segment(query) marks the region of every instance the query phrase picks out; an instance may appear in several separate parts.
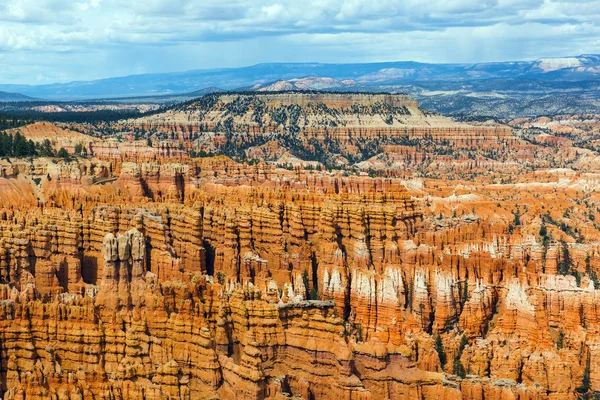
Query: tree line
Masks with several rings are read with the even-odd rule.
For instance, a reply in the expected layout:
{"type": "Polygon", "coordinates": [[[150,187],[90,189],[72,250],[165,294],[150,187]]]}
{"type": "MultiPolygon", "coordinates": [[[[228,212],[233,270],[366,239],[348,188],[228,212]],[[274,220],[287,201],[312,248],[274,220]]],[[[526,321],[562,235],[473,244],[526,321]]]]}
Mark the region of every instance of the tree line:
{"type": "Polygon", "coordinates": [[[0,114],[0,131],[3,130],[15,128],[26,125],[33,121],[25,119],[12,115],[6,115],[0,114]]]}
{"type": "Polygon", "coordinates": [[[7,128],[17,127],[22,125],[41,121],[67,123],[102,123],[115,122],[123,119],[134,118],[138,118],[146,114],[135,110],[103,110],[79,112],[70,111],[51,113],[26,109],[20,110],[16,110],[11,110],[10,113],[5,113],[0,110],[0,120],[5,119],[10,121],[15,120],[24,122],[17,126],[10,126],[7,128]]]}
{"type": "Polygon", "coordinates": [[[56,153],[53,148],[51,142],[47,139],[40,143],[34,143],[31,139],[27,139],[18,132],[14,134],[4,132],[0,132],[0,157],[25,157],[40,156],[44,157],[63,156],[68,155],[65,150],[61,148],[60,154],[56,153]]]}

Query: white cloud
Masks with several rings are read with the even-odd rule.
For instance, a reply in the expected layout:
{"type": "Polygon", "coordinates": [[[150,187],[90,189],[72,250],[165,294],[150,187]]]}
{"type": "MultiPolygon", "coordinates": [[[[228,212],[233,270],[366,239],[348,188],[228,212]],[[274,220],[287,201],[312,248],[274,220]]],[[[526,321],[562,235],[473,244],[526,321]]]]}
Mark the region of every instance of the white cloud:
{"type": "Polygon", "coordinates": [[[264,61],[313,61],[336,62],[416,59],[421,61],[460,62],[527,58],[597,52],[600,33],[600,3],[595,1],[515,0],[377,0],[221,0],[130,0],[0,0],[0,52],[4,68],[0,72],[0,82],[29,82],[40,76],[46,80],[83,79],[127,73],[148,72],[249,64],[264,61]],[[229,49],[233,51],[226,55],[218,49],[229,49]],[[17,59],[26,64],[18,68],[17,59]]]}

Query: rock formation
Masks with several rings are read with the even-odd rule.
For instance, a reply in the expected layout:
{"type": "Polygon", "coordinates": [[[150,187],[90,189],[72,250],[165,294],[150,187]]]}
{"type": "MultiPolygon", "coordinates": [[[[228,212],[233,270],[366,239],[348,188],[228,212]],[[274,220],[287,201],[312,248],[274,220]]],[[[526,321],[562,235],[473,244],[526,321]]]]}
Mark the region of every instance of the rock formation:
{"type": "MultiPolygon", "coordinates": [[[[593,150],[574,147],[575,141],[526,141],[505,126],[469,129],[444,119],[445,128],[403,96],[306,95],[272,95],[270,107],[302,108],[307,113],[305,134],[316,137],[320,103],[329,107],[320,123],[329,118],[350,121],[357,113],[335,114],[334,109],[358,110],[365,120],[382,119],[382,110],[395,110],[408,125],[412,117],[429,121],[431,133],[413,131],[411,141],[377,154],[381,160],[393,153],[412,166],[401,173],[370,176],[359,168],[329,171],[297,168],[292,170],[265,163],[238,163],[224,156],[195,158],[158,151],[147,157],[143,152],[129,151],[62,160],[44,158],[2,161],[0,218],[0,389],[5,399],[79,398],[84,399],[284,399],[573,399],[600,391],[599,230],[596,225],[600,176],[594,169],[593,150]],[[480,153],[470,158],[424,148],[430,140],[466,153],[473,142],[481,145],[480,153]],[[571,169],[548,167],[557,158],[571,169]],[[370,112],[369,103],[382,107],[370,112]],[[584,162],[587,170],[574,169],[584,162]]],[[[335,139],[352,147],[356,134],[375,135],[376,130],[360,130],[356,125],[335,139]]],[[[243,102],[234,95],[198,113],[225,113],[231,102],[243,102]]],[[[159,129],[182,136],[194,131],[162,125],[159,129]]],[[[395,119],[387,133],[403,129],[395,119]]],[[[120,149],[142,149],[142,145],[120,145],[120,149]]],[[[237,119],[247,115],[230,109],[237,119]]]]}

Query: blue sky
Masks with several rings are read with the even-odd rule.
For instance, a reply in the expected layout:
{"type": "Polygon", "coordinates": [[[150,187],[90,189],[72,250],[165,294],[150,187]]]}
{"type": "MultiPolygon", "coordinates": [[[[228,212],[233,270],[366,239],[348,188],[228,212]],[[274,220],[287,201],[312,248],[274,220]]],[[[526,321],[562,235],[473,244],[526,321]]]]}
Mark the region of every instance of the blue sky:
{"type": "Polygon", "coordinates": [[[229,0],[0,0],[0,83],[21,83],[36,84],[85,80],[142,73],[180,71],[194,69],[243,66],[264,62],[363,62],[412,60],[426,62],[474,62],[536,59],[542,57],[600,53],[600,1],[520,0],[276,0],[233,1],[229,0]]]}

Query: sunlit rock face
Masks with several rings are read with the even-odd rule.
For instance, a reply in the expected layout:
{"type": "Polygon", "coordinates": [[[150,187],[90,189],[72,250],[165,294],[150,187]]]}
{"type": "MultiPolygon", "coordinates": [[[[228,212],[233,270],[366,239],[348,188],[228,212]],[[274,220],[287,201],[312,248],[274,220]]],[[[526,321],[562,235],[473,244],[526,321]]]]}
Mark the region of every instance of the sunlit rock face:
{"type": "MultiPolygon", "coordinates": [[[[268,163],[238,163],[227,157],[188,158],[178,146],[122,141],[117,145],[92,142],[92,149],[109,149],[85,158],[0,160],[0,388],[5,399],[436,399],[575,399],[578,393],[600,391],[599,233],[595,225],[600,177],[589,161],[586,173],[566,168],[591,159],[593,154],[563,141],[526,142],[505,126],[468,127],[486,141],[472,159],[443,152],[425,154],[416,143],[385,149],[422,164],[418,173],[408,168],[400,174],[365,174],[359,168],[328,171],[311,168],[284,169],[268,163]],[[563,156],[564,168],[544,168],[551,154],[563,156]]],[[[385,123],[385,114],[371,104],[404,115],[406,126],[415,118],[430,123],[421,143],[452,142],[457,149],[469,147],[464,124],[424,113],[406,96],[310,95],[271,95],[266,107],[299,106],[306,115],[306,134],[319,137],[318,124],[336,114],[349,128],[336,138],[351,147],[357,136],[389,135],[401,122],[385,123]],[[352,112],[332,114],[332,110],[354,109],[362,115],[360,124],[352,112]]],[[[237,97],[225,95],[202,118],[218,118],[237,97]]],[[[178,134],[189,131],[164,125],[160,129],[178,134]]],[[[159,117],[149,117],[144,123],[158,123],[159,117]]],[[[44,126],[29,130],[39,135],[44,126]]],[[[172,110],[161,118],[175,118],[172,110]]],[[[234,118],[249,119],[240,112],[234,118]]]]}

